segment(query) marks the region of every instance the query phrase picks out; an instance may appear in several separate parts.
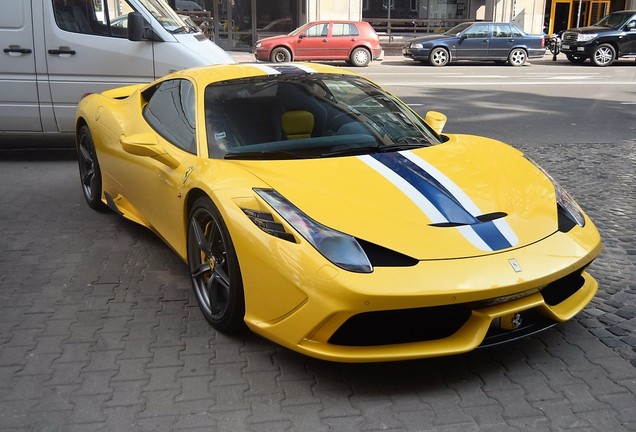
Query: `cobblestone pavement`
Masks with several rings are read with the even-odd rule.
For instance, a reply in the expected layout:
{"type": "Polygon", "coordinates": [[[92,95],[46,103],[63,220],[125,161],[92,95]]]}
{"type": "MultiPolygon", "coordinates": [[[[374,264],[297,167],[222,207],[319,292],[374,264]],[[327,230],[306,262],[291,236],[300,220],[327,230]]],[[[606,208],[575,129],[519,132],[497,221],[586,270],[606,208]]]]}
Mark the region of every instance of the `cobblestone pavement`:
{"type": "Polygon", "coordinates": [[[636,140],[617,143],[563,144],[558,148],[524,148],[565,185],[596,222],[604,238],[605,250],[589,269],[602,286],[594,302],[575,319],[536,336],[512,344],[453,357],[397,363],[352,365],[316,361],[279,347],[248,332],[231,337],[216,332],[205,323],[192,295],[186,265],[149,231],[109,212],[97,213],[87,207],[80,192],[76,162],[66,157],[0,157],[0,431],[182,431],[511,431],[615,431],[636,430],[636,268],[633,260],[636,255],[636,140]]]}

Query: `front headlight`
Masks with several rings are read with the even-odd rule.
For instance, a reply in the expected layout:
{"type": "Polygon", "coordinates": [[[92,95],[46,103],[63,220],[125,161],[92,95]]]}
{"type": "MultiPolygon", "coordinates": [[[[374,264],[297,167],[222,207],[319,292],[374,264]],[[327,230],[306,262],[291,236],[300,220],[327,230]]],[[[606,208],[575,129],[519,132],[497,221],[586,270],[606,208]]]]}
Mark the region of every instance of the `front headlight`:
{"type": "Polygon", "coordinates": [[[259,48],[263,45],[262,44],[260,41],[255,44],[255,48],[259,48]]]}
{"type": "Polygon", "coordinates": [[[585,220],[583,212],[571,195],[538,164],[526,156],[526,158],[536,166],[552,183],[555,189],[557,204],[564,212],[569,219],[581,227],[585,226],[585,220]]]}
{"type": "Polygon", "coordinates": [[[355,238],[351,236],[332,229],[317,222],[304,213],[276,191],[272,189],[253,189],[262,198],[284,219],[319,252],[332,263],[346,270],[361,273],[372,273],[373,268],[367,256],[355,238]]]}
{"type": "Polygon", "coordinates": [[[424,47],[423,46],[422,43],[412,43],[411,45],[411,49],[412,48],[420,49],[424,47]]]}
{"type": "Polygon", "coordinates": [[[577,40],[579,42],[586,42],[595,39],[598,35],[599,34],[590,33],[586,34],[580,33],[579,35],[578,33],[577,40]]]}

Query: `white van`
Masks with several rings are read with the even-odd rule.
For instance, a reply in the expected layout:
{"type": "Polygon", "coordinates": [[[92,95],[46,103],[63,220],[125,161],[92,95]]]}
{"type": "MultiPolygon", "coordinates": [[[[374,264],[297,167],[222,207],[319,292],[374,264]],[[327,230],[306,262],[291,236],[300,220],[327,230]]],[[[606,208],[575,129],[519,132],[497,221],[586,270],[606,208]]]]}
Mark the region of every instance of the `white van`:
{"type": "Polygon", "coordinates": [[[176,70],[210,64],[234,62],[228,54],[205,37],[190,20],[181,18],[170,8],[165,0],[1,0],[0,5],[0,111],[0,138],[26,136],[32,141],[29,145],[38,146],[38,138],[72,136],[76,105],[84,94],[129,84],[147,82],[176,70]]]}

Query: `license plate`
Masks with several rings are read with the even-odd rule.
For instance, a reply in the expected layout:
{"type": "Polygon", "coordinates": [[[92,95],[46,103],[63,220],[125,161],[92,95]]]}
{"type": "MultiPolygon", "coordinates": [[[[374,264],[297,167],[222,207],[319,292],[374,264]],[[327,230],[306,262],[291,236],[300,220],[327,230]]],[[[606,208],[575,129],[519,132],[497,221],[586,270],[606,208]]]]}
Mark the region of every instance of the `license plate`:
{"type": "Polygon", "coordinates": [[[562,44],[561,49],[565,49],[566,50],[570,49],[570,46],[568,45],[563,45],[562,44]]]}

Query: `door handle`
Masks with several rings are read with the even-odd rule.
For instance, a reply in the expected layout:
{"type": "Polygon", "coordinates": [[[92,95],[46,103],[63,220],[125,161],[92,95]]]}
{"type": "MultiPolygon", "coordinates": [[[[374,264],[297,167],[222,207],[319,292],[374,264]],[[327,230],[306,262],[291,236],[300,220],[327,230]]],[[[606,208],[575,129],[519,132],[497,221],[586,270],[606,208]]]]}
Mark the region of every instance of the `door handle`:
{"type": "Polygon", "coordinates": [[[10,48],[6,48],[2,51],[9,54],[15,53],[20,54],[28,54],[32,53],[32,50],[27,48],[21,48],[20,46],[16,45],[12,45],[8,47],[10,48]]]}
{"type": "Polygon", "coordinates": [[[329,41],[327,39],[323,39],[322,41],[323,43],[327,43],[329,41]]]}
{"type": "Polygon", "coordinates": [[[71,49],[67,47],[59,47],[59,49],[52,49],[48,50],[48,53],[54,55],[63,55],[61,54],[75,55],[76,51],[71,49]]]}

